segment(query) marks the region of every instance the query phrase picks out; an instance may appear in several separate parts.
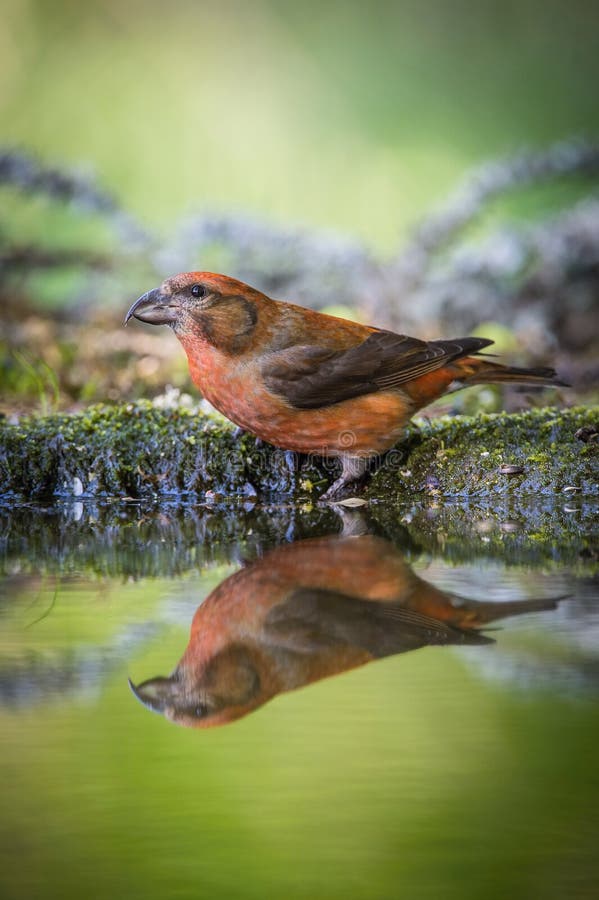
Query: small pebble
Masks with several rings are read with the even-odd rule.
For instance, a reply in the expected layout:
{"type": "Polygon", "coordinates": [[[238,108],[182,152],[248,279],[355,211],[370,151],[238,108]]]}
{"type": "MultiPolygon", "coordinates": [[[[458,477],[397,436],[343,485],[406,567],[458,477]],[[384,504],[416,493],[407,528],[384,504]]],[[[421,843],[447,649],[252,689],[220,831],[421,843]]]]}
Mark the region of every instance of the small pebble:
{"type": "Polygon", "coordinates": [[[499,470],[501,474],[511,475],[515,475],[524,473],[524,467],[516,465],[505,464],[501,465],[499,470]]]}

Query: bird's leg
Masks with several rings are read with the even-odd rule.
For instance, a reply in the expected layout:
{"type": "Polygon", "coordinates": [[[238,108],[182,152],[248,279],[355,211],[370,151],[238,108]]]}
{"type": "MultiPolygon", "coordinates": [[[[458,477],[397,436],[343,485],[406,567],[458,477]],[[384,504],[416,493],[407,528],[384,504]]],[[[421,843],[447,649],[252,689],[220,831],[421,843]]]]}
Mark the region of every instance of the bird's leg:
{"type": "Polygon", "coordinates": [[[320,499],[325,501],[334,500],[338,500],[350,496],[362,487],[369,468],[369,459],[365,458],[345,456],[341,457],[342,465],[342,472],[340,477],[330,485],[320,499]]]}
{"type": "Polygon", "coordinates": [[[371,526],[360,509],[348,509],[339,504],[335,512],[340,516],[342,526],[341,537],[346,537],[361,536],[372,532],[371,526]]]}

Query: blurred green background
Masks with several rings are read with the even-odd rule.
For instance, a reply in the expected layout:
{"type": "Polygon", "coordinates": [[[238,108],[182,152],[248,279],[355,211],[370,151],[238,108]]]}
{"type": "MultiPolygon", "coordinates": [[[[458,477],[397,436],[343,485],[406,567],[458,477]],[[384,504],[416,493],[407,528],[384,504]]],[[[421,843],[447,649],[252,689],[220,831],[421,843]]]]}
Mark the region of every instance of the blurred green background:
{"type": "Polygon", "coordinates": [[[395,246],[401,233],[442,198],[470,165],[527,146],[540,146],[573,133],[596,134],[599,126],[597,37],[599,8],[592,0],[505,0],[359,3],[348,0],[296,3],[289,0],[211,0],[162,3],[155,0],[2,0],[0,22],[0,117],[3,142],[38,151],[43,159],[92,166],[107,187],[148,225],[165,224],[189,208],[234,208],[261,212],[278,221],[330,227],[359,236],[381,251],[395,246]]]}

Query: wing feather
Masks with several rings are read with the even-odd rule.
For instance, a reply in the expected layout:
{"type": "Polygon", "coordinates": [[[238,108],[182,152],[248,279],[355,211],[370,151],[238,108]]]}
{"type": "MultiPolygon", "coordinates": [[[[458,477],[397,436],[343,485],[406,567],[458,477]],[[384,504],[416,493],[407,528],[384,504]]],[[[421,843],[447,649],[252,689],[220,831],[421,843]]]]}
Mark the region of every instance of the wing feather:
{"type": "Polygon", "coordinates": [[[274,642],[300,652],[316,652],[324,648],[332,648],[347,645],[366,650],[374,657],[382,657],[428,645],[493,643],[491,639],[473,629],[457,627],[400,604],[359,598],[317,587],[299,587],[281,604],[272,608],[264,623],[265,632],[274,642]]]}
{"type": "Polygon", "coordinates": [[[393,390],[408,382],[438,369],[454,360],[477,352],[493,342],[486,339],[469,337],[457,339],[426,342],[418,339],[385,331],[375,331],[357,346],[340,351],[313,345],[301,345],[274,352],[263,365],[262,373],[266,386],[272,391],[284,397],[294,408],[307,409],[325,407],[349,399],[382,390],[393,390]]]}

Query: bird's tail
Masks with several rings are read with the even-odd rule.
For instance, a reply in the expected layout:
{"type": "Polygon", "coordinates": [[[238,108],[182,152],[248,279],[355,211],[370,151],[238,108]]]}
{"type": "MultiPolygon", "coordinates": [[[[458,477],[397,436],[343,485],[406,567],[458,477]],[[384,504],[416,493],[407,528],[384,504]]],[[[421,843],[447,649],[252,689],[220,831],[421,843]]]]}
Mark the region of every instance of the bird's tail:
{"type": "Polygon", "coordinates": [[[491,361],[485,358],[467,357],[457,361],[456,365],[462,373],[460,380],[466,385],[502,383],[516,383],[533,386],[557,386],[568,387],[567,383],[559,379],[555,370],[547,367],[524,368],[505,366],[491,361]]]}
{"type": "Polygon", "coordinates": [[[567,595],[562,595],[551,598],[545,598],[505,601],[478,601],[467,599],[455,594],[451,594],[454,604],[454,608],[459,615],[459,620],[454,623],[465,629],[471,629],[483,627],[497,620],[529,613],[556,609],[561,601],[567,599],[567,595]]]}

